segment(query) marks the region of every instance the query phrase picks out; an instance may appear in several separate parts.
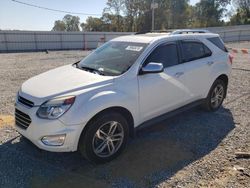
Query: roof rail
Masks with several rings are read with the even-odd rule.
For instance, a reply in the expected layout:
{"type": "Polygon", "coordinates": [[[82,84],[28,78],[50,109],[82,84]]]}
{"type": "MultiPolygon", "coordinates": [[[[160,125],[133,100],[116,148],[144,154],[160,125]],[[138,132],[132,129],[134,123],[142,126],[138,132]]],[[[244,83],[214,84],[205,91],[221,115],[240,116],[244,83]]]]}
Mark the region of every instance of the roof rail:
{"type": "Polygon", "coordinates": [[[200,29],[202,30],[198,29],[185,29],[181,30],[176,30],[171,33],[173,35],[177,34],[181,34],[196,33],[211,33],[211,32],[207,30],[204,30],[200,29]]]}

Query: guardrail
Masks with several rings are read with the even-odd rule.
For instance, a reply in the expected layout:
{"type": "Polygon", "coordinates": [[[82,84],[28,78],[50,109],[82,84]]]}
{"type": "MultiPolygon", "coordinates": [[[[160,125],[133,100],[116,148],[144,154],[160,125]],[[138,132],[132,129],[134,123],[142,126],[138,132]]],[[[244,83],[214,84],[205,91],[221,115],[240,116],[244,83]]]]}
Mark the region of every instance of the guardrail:
{"type": "MultiPolygon", "coordinates": [[[[37,51],[52,50],[68,50],[93,49],[97,47],[98,43],[102,43],[110,40],[116,37],[124,35],[129,35],[134,33],[128,32],[64,32],[42,31],[0,31],[0,53],[13,52],[37,51]]],[[[207,28],[212,32],[219,33],[222,38],[225,42],[231,42],[250,41],[250,30],[249,28],[238,30],[227,30],[219,28],[207,28]]]]}

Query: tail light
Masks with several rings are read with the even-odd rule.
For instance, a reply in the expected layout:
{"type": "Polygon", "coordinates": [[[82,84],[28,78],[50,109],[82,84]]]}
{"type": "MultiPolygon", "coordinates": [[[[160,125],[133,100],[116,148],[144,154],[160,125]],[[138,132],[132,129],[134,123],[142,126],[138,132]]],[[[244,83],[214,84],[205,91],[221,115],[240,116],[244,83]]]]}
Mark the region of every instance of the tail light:
{"type": "Polygon", "coordinates": [[[233,59],[235,57],[231,54],[229,54],[229,62],[232,66],[233,63],[233,59]]]}

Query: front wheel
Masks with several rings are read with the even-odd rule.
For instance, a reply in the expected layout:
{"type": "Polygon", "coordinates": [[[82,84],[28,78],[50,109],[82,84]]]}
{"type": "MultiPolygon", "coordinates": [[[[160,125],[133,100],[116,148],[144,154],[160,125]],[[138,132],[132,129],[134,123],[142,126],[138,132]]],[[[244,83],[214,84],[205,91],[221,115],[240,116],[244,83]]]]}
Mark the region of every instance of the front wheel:
{"type": "Polygon", "coordinates": [[[204,102],[203,106],[206,110],[211,111],[215,111],[219,109],[222,104],[224,99],[226,95],[226,86],[224,81],[219,79],[215,81],[210,90],[205,102],[204,102]]]}
{"type": "Polygon", "coordinates": [[[79,149],[81,153],[89,160],[95,163],[104,163],[112,160],[118,156],[122,151],[125,147],[128,139],[128,124],[126,120],[123,116],[118,113],[114,112],[109,112],[111,113],[106,113],[97,117],[97,118],[90,122],[86,131],[81,137],[79,143],[79,149]]]}

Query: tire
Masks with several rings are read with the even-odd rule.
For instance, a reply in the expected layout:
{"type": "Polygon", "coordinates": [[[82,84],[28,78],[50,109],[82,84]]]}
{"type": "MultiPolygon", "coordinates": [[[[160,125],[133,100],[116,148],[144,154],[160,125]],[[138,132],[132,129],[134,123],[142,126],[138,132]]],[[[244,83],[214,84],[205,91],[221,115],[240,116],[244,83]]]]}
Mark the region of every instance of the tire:
{"type": "Polygon", "coordinates": [[[114,111],[110,112],[103,113],[97,116],[97,117],[90,121],[86,128],[87,128],[85,132],[81,135],[78,146],[80,153],[88,160],[96,164],[106,163],[114,159],[119,156],[126,146],[128,139],[129,134],[128,123],[126,119],[120,114],[114,111]]]}
{"type": "Polygon", "coordinates": [[[224,81],[220,79],[218,79],[213,83],[212,87],[211,87],[207,97],[205,100],[205,101],[202,106],[206,111],[217,111],[221,106],[223,102],[226,95],[227,89],[227,87],[224,81]],[[216,98],[216,93],[219,94],[216,98]]]}

